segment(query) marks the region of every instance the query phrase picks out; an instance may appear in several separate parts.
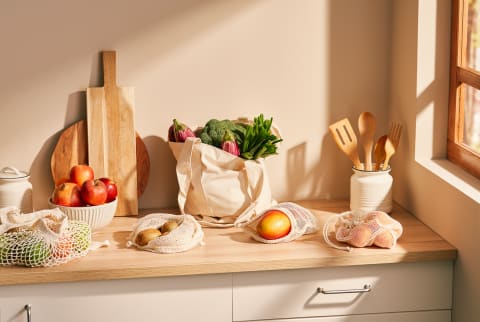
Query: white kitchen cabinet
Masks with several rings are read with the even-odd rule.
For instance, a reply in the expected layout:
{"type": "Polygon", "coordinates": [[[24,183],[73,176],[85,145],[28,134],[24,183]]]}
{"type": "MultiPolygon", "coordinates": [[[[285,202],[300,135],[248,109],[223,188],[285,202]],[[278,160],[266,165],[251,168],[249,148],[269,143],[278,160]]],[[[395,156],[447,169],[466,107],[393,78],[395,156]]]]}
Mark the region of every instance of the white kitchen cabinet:
{"type": "Polygon", "coordinates": [[[199,322],[222,322],[231,321],[231,274],[219,274],[183,277],[149,278],[109,281],[92,281],[84,282],[5,286],[0,286],[0,322],[27,322],[24,305],[31,304],[32,322],[128,322],[136,321],[141,322],[157,321],[170,322],[192,321],[199,322]]]}
{"type": "MultiPolygon", "coordinates": [[[[406,263],[379,265],[372,265],[295,270],[291,271],[253,272],[234,274],[233,279],[233,321],[242,321],[348,315],[445,310],[448,314],[452,307],[452,261],[440,261],[438,262],[406,263]],[[319,287],[324,290],[336,294],[324,294],[318,291],[319,287]],[[348,294],[343,291],[353,291],[348,294]]],[[[415,319],[410,318],[397,321],[422,322],[424,318],[415,319]]]]}
{"type": "Polygon", "coordinates": [[[357,315],[343,316],[327,317],[309,318],[291,319],[285,320],[282,319],[254,321],[257,322],[386,322],[384,321],[393,322],[447,322],[451,320],[451,312],[447,309],[442,311],[431,311],[415,312],[393,313],[377,314],[357,315]]]}

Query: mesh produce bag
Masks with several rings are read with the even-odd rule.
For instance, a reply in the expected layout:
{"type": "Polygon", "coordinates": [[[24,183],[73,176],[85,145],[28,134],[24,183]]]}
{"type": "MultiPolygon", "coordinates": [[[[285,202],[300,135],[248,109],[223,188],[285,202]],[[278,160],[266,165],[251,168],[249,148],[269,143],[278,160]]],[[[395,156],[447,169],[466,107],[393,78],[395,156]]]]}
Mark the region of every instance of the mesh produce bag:
{"type": "Polygon", "coordinates": [[[58,209],[44,210],[26,214],[21,214],[17,207],[9,207],[0,209],[0,265],[4,266],[13,265],[32,267],[45,266],[43,267],[58,265],[87,254],[91,243],[91,230],[88,224],[80,221],[69,221],[66,215],[58,209]]]}
{"type": "Polygon", "coordinates": [[[256,217],[248,223],[242,226],[243,230],[254,239],[261,242],[272,244],[274,243],[289,242],[299,238],[303,235],[313,233],[318,230],[318,226],[316,218],[309,210],[299,205],[292,202],[283,202],[262,212],[260,216],[256,217]],[[290,220],[291,228],[289,233],[283,237],[276,239],[266,239],[260,236],[257,231],[257,226],[264,215],[273,210],[277,210],[286,214],[290,220]]]}
{"type": "Polygon", "coordinates": [[[362,211],[349,211],[343,213],[331,216],[324,225],[323,233],[325,242],[332,247],[339,249],[350,251],[352,247],[346,246],[340,246],[333,243],[329,238],[329,231],[333,225],[335,229],[335,237],[337,241],[349,244],[354,247],[366,247],[372,245],[383,248],[391,248],[395,246],[397,239],[403,234],[403,228],[401,224],[386,213],[381,211],[366,212],[362,211]]]}
{"type": "Polygon", "coordinates": [[[198,245],[202,245],[203,241],[204,233],[200,225],[193,216],[187,214],[183,215],[179,215],[160,213],[153,213],[139,219],[128,239],[127,246],[134,246],[140,249],[158,253],[172,253],[183,252],[191,249],[198,245]],[[156,237],[142,238],[143,232],[150,231],[149,235],[156,237]],[[173,223],[173,229],[164,230],[165,225],[173,223]]]}

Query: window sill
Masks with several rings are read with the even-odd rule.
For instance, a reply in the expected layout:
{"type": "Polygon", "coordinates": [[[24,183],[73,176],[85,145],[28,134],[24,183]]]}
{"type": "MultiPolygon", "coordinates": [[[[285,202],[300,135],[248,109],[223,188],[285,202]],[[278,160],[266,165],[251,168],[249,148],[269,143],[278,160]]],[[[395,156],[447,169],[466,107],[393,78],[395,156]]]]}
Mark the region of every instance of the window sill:
{"type": "Polygon", "coordinates": [[[454,188],[456,189],[480,205],[480,180],[477,179],[446,159],[417,159],[417,162],[422,166],[454,188]]]}

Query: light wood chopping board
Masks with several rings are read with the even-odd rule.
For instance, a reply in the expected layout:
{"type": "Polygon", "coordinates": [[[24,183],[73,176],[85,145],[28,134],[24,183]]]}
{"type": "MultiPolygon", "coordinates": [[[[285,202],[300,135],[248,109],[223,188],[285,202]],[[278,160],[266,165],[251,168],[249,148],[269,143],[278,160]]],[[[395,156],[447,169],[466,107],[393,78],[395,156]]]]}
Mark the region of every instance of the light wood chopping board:
{"type": "Polygon", "coordinates": [[[134,87],[119,87],[116,83],[116,51],[104,51],[102,55],[103,61],[104,87],[87,88],[87,132],[89,165],[93,168],[97,176],[108,177],[116,181],[119,189],[118,204],[116,216],[138,215],[136,152],[134,121],[134,87]]]}
{"type": "MultiPolygon", "coordinates": [[[[87,125],[85,120],[81,120],[71,125],[62,132],[54,148],[51,158],[50,164],[52,177],[56,185],[68,179],[71,167],[78,164],[88,164],[87,129],[87,125]]],[[[150,161],[148,151],[143,141],[137,132],[136,137],[137,180],[137,196],[140,197],[146,189],[148,183],[150,171],[150,161]]]]}

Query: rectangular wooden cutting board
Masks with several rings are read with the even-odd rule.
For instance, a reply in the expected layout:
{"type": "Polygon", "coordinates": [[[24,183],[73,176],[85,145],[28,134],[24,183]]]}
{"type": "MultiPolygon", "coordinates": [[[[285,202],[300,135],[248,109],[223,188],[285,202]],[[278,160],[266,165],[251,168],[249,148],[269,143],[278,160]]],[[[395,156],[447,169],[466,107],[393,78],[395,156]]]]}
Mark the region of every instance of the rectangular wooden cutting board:
{"type": "Polygon", "coordinates": [[[104,86],[87,88],[87,119],[88,163],[94,169],[95,177],[108,177],[116,181],[119,190],[116,216],[138,215],[136,152],[136,134],[134,126],[134,87],[119,87],[116,83],[116,51],[104,51],[102,53],[104,80],[104,86]]]}

